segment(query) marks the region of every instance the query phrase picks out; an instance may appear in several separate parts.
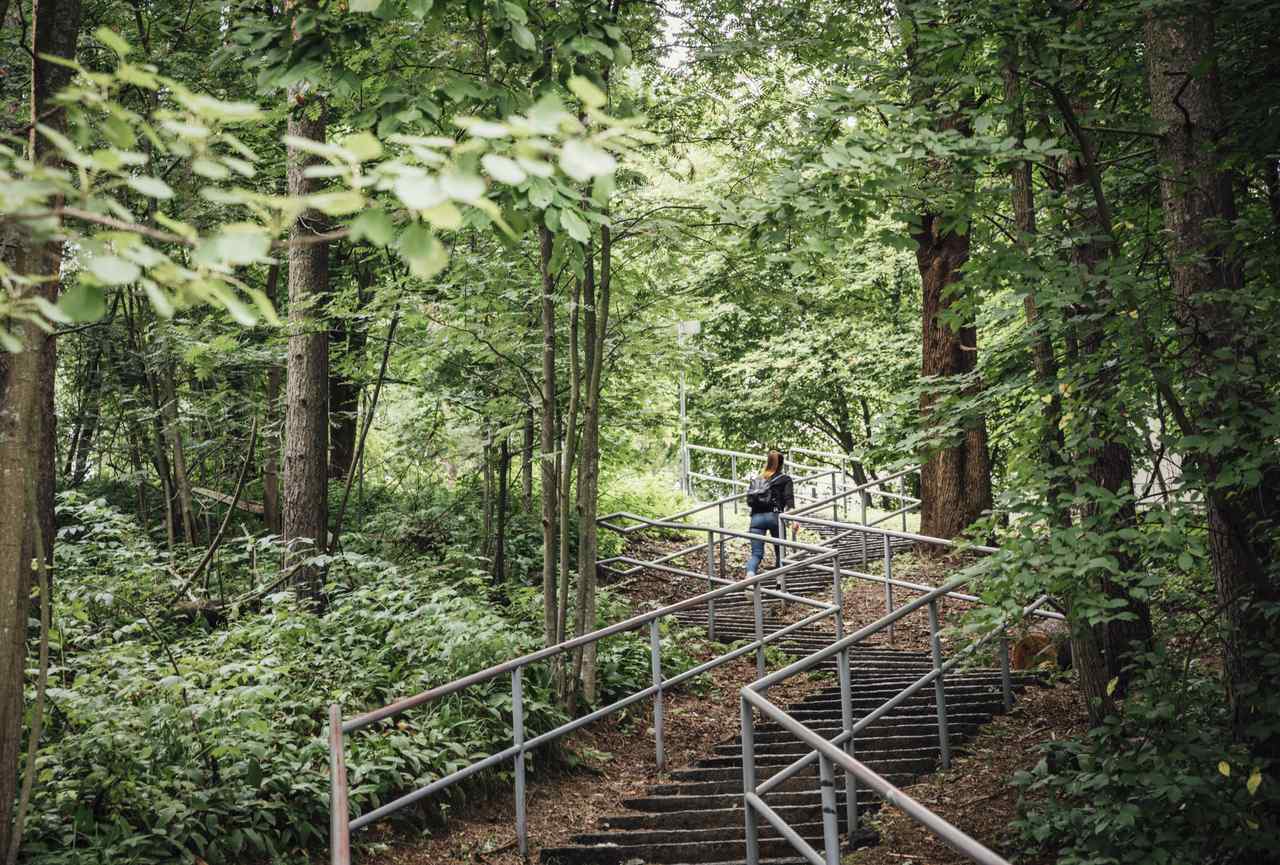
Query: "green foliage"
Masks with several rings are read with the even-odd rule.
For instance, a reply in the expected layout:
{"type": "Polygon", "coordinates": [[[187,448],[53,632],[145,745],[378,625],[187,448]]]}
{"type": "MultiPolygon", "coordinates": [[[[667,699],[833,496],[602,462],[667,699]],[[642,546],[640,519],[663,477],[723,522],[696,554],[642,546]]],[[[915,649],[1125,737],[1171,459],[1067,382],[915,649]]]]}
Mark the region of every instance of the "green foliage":
{"type": "MultiPolygon", "coordinates": [[[[70,494],[62,497],[58,566],[60,604],[54,627],[49,717],[24,855],[31,863],[194,862],[197,856],[211,863],[288,858],[327,840],[328,794],[325,719],[329,702],[338,702],[349,716],[529,651],[539,645],[538,604],[498,612],[452,562],[430,567],[419,558],[402,566],[354,553],[332,558],[331,606],[321,615],[299,608],[287,591],[269,595],[258,609],[234,611],[224,627],[210,633],[202,622],[183,624],[163,617],[173,584],[163,558],[132,521],[100,501],[70,494]]],[[[364,811],[509,744],[511,732],[509,681],[501,677],[349,738],[347,751],[353,806],[364,811]]],[[[606,700],[644,688],[650,679],[647,638],[624,634],[601,649],[601,679],[606,700]]],[[[553,701],[550,670],[536,666],[525,671],[525,717],[529,736],[543,732],[564,719],[553,701]]],[[[664,667],[672,675],[693,663],[668,637],[664,667]]],[[[603,592],[600,616],[619,616],[619,602],[603,592]]],[[[531,758],[535,773],[548,757],[540,752],[531,758]]]]}
{"type": "MultiPolygon", "coordinates": [[[[1193,664],[1185,674],[1153,657],[1135,695],[1124,703],[1123,711],[1079,739],[1045,744],[1045,756],[1031,772],[1021,773],[1014,781],[1024,790],[1023,811],[1015,826],[1028,850],[1054,851],[1061,865],[1173,865],[1177,863],[1252,863],[1268,860],[1280,845],[1280,786],[1276,782],[1276,766],[1230,744],[1228,711],[1219,697],[1221,684],[1211,672],[1193,664]]],[[[1273,720],[1280,716],[1280,703],[1272,696],[1273,720]]]]}

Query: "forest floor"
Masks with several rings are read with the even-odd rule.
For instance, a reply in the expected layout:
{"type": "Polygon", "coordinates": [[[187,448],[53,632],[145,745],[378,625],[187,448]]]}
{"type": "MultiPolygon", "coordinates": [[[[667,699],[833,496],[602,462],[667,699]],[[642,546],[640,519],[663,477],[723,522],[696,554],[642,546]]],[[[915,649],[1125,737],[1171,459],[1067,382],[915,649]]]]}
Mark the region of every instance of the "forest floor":
{"type": "MultiPolygon", "coordinates": [[[[569,844],[573,835],[595,830],[601,817],[626,810],[622,803],[662,780],[655,768],[651,703],[592,724],[562,740],[559,762],[531,776],[526,798],[530,860],[536,862],[539,848],[569,844]]],[[[996,718],[954,761],[952,771],[932,776],[908,792],[979,838],[991,842],[1006,833],[1018,799],[1009,782],[1016,770],[1035,766],[1038,742],[1075,733],[1084,713],[1069,689],[1032,689],[1024,693],[1011,715],[996,718]]],[[[511,788],[504,783],[454,809],[446,827],[412,837],[390,827],[375,828],[364,840],[378,842],[378,849],[359,857],[372,865],[442,865],[456,863],[524,865],[515,843],[515,803],[511,788]]],[[[749,655],[711,671],[691,687],[667,693],[664,732],[668,767],[677,770],[706,755],[715,745],[732,739],[739,723],[738,688],[756,678],[754,658],[749,655]]],[[[962,862],[900,813],[887,811],[877,821],[887,842],[881,847],[859,852],[845,861],[859,865],[962,862]]],[[[615,583],[637,611],[655,608],[706,590],[705,582],[644,572],[615,583]]],[[[844,594],[845,624],[850,631],[884,615],[884,588],[869,581],[847,581],[844,594]]],[[[933,586],[954,572],[956,563],[905,556],[896,561],[896,576],[933,586]]],[[[898,622],[894,648],[928,650],[929,631],[924,612],[898,622]]],[[[799,676],[770,690],[784,706],[832,683],[828,676],[799,676]]],[[[647,560],[675,548],[675,543],[637,539],[628,554],[647,560]]],[[[970,605],[949,600],[940,612],[945,627],[948,614],[956,618],[970,605]]],[[[699,661],[715,656],[711,645],[702,640],[688,647],[699,661]]],[[[739,574],[746,556],[729,556],[729,562],[739,574]]],[[[795,604],[782,617],[798,617],[795,604]]],[[[901,591],[894,599],[900,605],[908,594],[901,591]]]]}

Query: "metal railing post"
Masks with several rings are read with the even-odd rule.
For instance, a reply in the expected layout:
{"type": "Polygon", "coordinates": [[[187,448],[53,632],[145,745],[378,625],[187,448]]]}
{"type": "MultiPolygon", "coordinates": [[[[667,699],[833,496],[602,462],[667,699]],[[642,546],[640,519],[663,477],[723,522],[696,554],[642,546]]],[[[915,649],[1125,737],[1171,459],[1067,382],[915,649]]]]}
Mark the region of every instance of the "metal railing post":
{"type": "MultiPolygon", "coordinates": [[[[853,722],[849,649],[845,646],[837,656],[837,664],[840,693],[842,730],[847,736],[843,749],[852,758],[855,752],[852,732],[853,722]]],[[[839,567],[839,553],[832,558],[833,582],[833,603],[836,607],[835,634],[837,641],[844,638],[842,578],[839,567]]],[[[858,822],[857,799],[857,779],[851,772],[845,771],[846,811],[846,818],[850,835],[857,829],[858,822]]]]}
{"type": "MultiPolygon", "coordinates": [[[[727,572],[725,565],[725,559],[726,537],[722,533],[719,545],[719,572],[723,577],[727,572]]],[[[725,529],[725,520],[724,501],[718,501],[718,522],[721,529],[725,529]]]]}
{"type": "Polygon", "coordinates": [[[757,642],[756,655],[757,678],[763,678],[766,673],[766,658],[765,654],[762,597],[761,585],[757,582],[753,587],[753,605],[755,637],[757,642]]]}
{"type": "Polygon", "coordinates": [[[741,729],[744,801],[745,841],[745,865],[759,865],[760,858],[758,817],[753,806],[746,799],[746,794],[755,794],[757,787],[754,748],[754,722],[752,708],[745,697],[740,697],[741,705],[741,729]]]}
{"type": "Polygon", "coordinates": [[[1005,712],[1009,712],[1012,708],[1013,699],[1012,694],[1009,648],[1006,629],[1001,628],[1000,649],[1002,688],[1005,712]]]}
{"type": "MultiPolygon", "coordinates": [[[[898,480],[899,493],[902,497],[900,500],[900,507],[905,508],[906,484],[905,475],[901,475],[898,480]]],[[[903,533],[907,531],[907,511],[904,509],[901,516],[902,529],[903,533]]]]}
{"type": "MultiPolygon", "coordinates": [[[[779,544],[774,544],[775,562],[777,568],[781,568],[785,566],[786,562],[785,552],[783,546],[779,544]]],[[[782,512],[777,513],[778,539],[785,539],[786,535],[785,516],[782,512]]],[[[786,592],[786,575],[784,574],[777,577],[777,583],[780,591],[786,592]]],[[[786,605],[784,600],[783,604],[784,610],[786,605]]],[[[765,552],[767,557],[767,547],[765,552]]]]}
{"type": "Polygon", "coordinates": [[[515,780],[516,832],[517,846],[521,856],[527,856],[528,848],[525,785],[524,719],[522,683],[522,667],[518,667],[511,671],[513,744],[518,749],[514,758],[515,780]]]}
{"type": "Polygon", "coordinates": [[[329,708],[329,737],[331,792],[331,823],[330,827],[331,847],[331,865],[350,865],[350,821],[349,816],[347,772],[345,762],[345,747],[340,706],[332,703],[329,708]]]}
{"type": "MultiPolygon", "coordinates": [[[[865,571],[868,560],[868,555],[867,546],[870,541],[870,534],[866,532],[859,532],[859,536],[861,540],[861,565],[864,571],[865,571]]],[[[866,527],[867,523],[867,495],[865,491],[859,492],[860,512],[861,513],[860,524],[866,527]]]]}
{"type": "Polygon", "coordinates": [[[824,753],[819,753],[819,773],[822,809],[822,816],[824,843],[824,858],[827,865],[840,865],[840,852],[837,804],[834,783],[834,769],[831,759],[824,753]]]}
{"type": "Polygon", "coordinates": [[[834,469],[831,474],[831,493],[833,498],[832,505],[832,521],[839,521],[838,509],[839,501],[835,498],[837,494],[837,485],[836,472],[834,469]]]}
{"type": "MultiPolygon", "coordinates": [[[[733,487],[735,494],[737,491],[737,485],[738,477],[736,456],[730,456],[731,470],[731,476],[733,483],[733,487]]],[[[735,497],[733,505],[735,517],[738,513],[738,499],[735,497]]]]}
{"type": "MultiPolygon", "coordinates": [[[[883,535],[884,551],[884,582],[886,615],[892,614],[894,608],[893,603],[892,568],[892,549],[890,535],[883,535]]],[[[891,622],[888,627],[890,645],[895,642],[895,625],[891,622]]]]}
{"type": "MultiPolygon", "coordinates": [[[[712,591],[716,588],[715,581],[714,540],[714,534],[710,529],[707,533],[706,560],[706,567],[708,579],[708,591],[712,591]]],[[[715,598],[708,600],[708,639],[715,642],[715,598]]]]}
{"type": "Polygon", "coordinates": [[[664,709],[660,647],[659,625],[658,618],[650,621],[650,641],[652,676],[652,684],[656,690],[654,696],[654,728],[657,772],[665,772],[665,754],[663,740],[663,725],[664,709]]]}
{"type": "Polygon", "coordinates": [[[938,675],[935,680],[935,692],[941,760],[941,764],[944,769],[950,768],[951,760],[949,742],[949,734],[947,718],[944,675],[941,671],[943,662],[940,639],[940,624],[936,600],[930,600],[928,604],[931,638],[931,648],[933,668],[938,675]]]}

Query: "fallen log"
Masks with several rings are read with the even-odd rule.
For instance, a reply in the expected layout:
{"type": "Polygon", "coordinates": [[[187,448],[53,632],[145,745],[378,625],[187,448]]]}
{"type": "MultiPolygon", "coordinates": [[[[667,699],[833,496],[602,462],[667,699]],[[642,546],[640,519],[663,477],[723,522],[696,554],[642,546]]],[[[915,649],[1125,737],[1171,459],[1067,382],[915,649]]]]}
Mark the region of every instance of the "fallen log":
{"type": "Polygon", "coordinates": [[[262,503],[240,499],[236,501],[232,496],[205,488],[193,488],[192,492],[198,495],[226,505],[234,504],[235,508],[260,515],[264,514],[265,509],[262,503]]]}

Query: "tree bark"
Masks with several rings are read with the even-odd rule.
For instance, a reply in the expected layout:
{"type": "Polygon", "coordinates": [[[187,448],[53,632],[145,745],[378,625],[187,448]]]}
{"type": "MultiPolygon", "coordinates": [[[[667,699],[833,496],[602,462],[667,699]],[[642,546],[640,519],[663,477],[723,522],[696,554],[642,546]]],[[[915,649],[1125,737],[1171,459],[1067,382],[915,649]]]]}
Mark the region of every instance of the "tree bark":
{"type": "Polygon", "coordinates": [[[191,545],[198,542],[190,480],[188,475],[180,423],[174,365],[172,361],[166,360],[162,365],[160,386],[165,430],[173,456],[173,473],[175,490],[183,529],[184,540],[191,545]]]}
{"type": "MultiPolygon", "coordinates": [[[[288,260],[289,327],[285,419],[283,533],[292,559],[304,558],[327,550],[328,329],[317,317],[328,289],[328,243],[304,242],[322,230],[322,215],[313,210],[304,211],[290,228],[288,260]]],[[[308,87],[301,84],[290,87],[288,132],[292,136],[323,142],[326,134],[325,105],[321,97],[311,95],[308,87]]],[[[302,197],[314,191],[315,181],[304,176],[304,168],[314,160],[296,148],[289,148],[287,174],[289,195],[302,197]]],[[[298,596],[316,606],[320,602],[323,574],[320,568],[309,566],[296,569],[292,584],[298,596]]]]}
{"type": "MultiPolygon", "coordinates": [[[[976,367],[976,327],[968,324],[955,329],[942,320],[958,302],[960,291],[952,287],[961,282],[963,267],[969,256],[969,235],[942,228],[943,214],[924,213],[920,232],[915,235],[923,295],[922,376],[943,379],[970,374],[976,367]]],[[[921,468],[921,534],[953,539],[992,506],[989,457],[985,421],[979,414],[966,422],[961,440],[941,446],[927,457],[921,468]]],[[[920,413],[925,428],[933,424],[930,418],[937,395],[926,392],[920,398],[920,413]]]]}
{"type": "MultiPolygon", "coordinates": [[[[584,412],[578,486],[579,541],[579,624],[578,633],[587,633],[596,627],[595,612],[598,575],[596,564],[598,556],[598,528],[597,524],[600,458],[600,404],[611,298],[611,263],[612,241],[610,228],[602,225],[598,290],[585,298],[584,322],[586,330],[584,412]]],[[[583,696],[589,705],[597,700],[597,644],[584,647],[577,680],[582,682],[583,696]]],[[[596,281],[588,280],[588,287],[596,281]]]]}
{"type": "MultiPolygon", "coordinates": [[[[589,261],[586,280],[575,280],[569,322],[569,396],[562,437],[560,471],[559,556],[559,607],[557,617],[557,642],[567,638],[566,628],[571,568],[570,560],[571,512],[573,504],[571,497],[573,475],[577,454],[581,378],[579,326],[583,285],[591,277],[589,261]]],[[[576,614],[580,617],[583,610],[579,607],[576,614]]],[[[581,600],[581,587],[577,596],[581,600]]]]}
{"type": "Polygon", "coordinates": [[[1254,657],[1280,644],[1280,623],[1265,607],[1280,603],[1280,590],[1274,577],[1280,507],[1280,466],[1261,420],[1272,410],[1265,384],[1274,380],[1273,359],[1258,357],[1248,336],[1248,304],[1232,305],[1244,290],[1243,272],[1227,232],[1236,214],[1231,178],[1224,165],[1225,128],[1216,62],[1215,25],[1211,12],[1193,11],[1165,17],[1150,13],[1145,28],[1152,116],[1162,131],[1157,148],[1162,163],[1161,196],[1170,254],[1177,334],[1186,366],[1184,378],[1211,384],[1188,393],[1185,407],[1167,385],[1165,396],[1184,435],[1230,435],[1229,446],[1218,453],[1196,450],[1187,454],[1203,485],[1208,511],[1210,556],[1224,628],[1226,679],[1236,741],[1252,743],[1263,756],[1280,756],[1280,740],[1270,723],[1259,724],[1262,733],[1250,732],[1273,698],[1275,671],[1254,657]]]}
{"type": "MultiPolygon", "coordinates": [[[[283,371],[278,363],[273,361],[267,369],[265,387],[265,421],[263,431],[263,467],[262,471],[263,491],[264,521],[268,531],[278,535],[281,531],[279,460],[281,449],[282,430],[279,418],[279,399],[283,376],[283,371]]],[[[279,263],[272,263],[268,271],[265,292],[273,307],[279,309],[278,287],[280,267],[279,263]]]]}
{"type": "MultiPolygon", "coordinates": [[[[53,496],[55,423],[54,407],[55,339],[28,322],[14,327],[25,349],[0,361],[0,852],[14,862],[20,841],[13,826],[23,719],[27,624],[30,612],[32,563],[36,553],[36,532],[46,564],[52,564],[54,536],[53,496]],[[28,511],[28,483],[35,487],[36,513],[28,511]]],[[[56,166],[60,163],[57,153],[34,129],[36,119],[57,129],[64,125],[63,113],[51,105],[52,96],[70,80],[71,69],[42,59],[46,54],[74,60],[81,15],[80,0],[33,0],[30,14],[32,63],[29,103],[30,131],[27,150],[31,158],[56,166]]],[[[55,303],[58,298],[63,250],[59,241],[40,242],[18,235],[12,255],[15,272],[47,278],[24,290],[55,303]]]]}
{"type": "Polygon", "coordinates": [[[556,371],[555,367],[556,329],[554,295],[554,281],[550,269],[552,250],[552,235],[545,225],[539,227],[539,261],[543,342],[542,355],[542,411],[539,459],[543,556],[544,643],[549,647],[557,642],[557,602],[556,565],[558,501],[558,474],[556,470],[556,371]]]}

